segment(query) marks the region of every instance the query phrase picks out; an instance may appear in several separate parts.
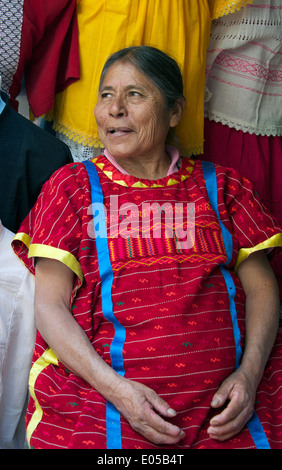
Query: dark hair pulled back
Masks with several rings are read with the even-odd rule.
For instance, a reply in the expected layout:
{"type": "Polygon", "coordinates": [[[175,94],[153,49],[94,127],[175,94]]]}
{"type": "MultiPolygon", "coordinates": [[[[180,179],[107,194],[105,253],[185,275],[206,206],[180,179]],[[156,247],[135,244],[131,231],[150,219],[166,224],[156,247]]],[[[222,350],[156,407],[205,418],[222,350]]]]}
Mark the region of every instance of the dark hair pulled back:
{"type": "Polygon", "coordinates": [[[152,81],[162,94],[168,109],[173,109],[176,103],[179,98],[184,98],[183,93],[183,84],[181,71],[176,61],[167,54],[156,48],[149,46],[133,46],[117,51],[111,55],[106,62],[102,71],[99,88],[100,88],[107,72],[112,65],[117,62],[128,62],[135,66],[139,71],[152,81]]]}

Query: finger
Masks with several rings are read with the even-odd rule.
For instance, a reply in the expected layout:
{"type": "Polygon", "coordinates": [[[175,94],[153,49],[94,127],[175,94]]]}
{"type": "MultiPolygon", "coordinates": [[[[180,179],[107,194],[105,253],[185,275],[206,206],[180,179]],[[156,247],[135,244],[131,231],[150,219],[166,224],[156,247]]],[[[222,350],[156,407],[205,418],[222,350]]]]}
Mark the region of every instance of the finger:
{"type": "Polygon", "coordinates": [[[170,418],[174,417],[178,414],[177,413],[174,409],[172,409],[168,403],[159,396],[156,392],[151,389],[147,389],[146,392],[146,398],[148,402],[155,411],[163,416],[170,418]]]}
{"type": "Polygon", "coordinates": [[[229,395],[230,395],[232,389],[232,385],[230,384],[229,386],[228,382],[222,384],[214,395],[212,400],[211,402],[211,406],[214,408],[218,408],[223,406],[225,402],[229,399],[229,395]]]}
{"type": "Polygon", "coordinates": [[[222,425],[234,419],[244,409],[244,403],[241,396],[239,392],[235,391],[233,391],[230,401],[227,406],[222,412],[211,419],[210,424],[215,426],[222,425]]]}
{"type": "Polygon", "coordinates": [[[210,437],[217,440],[222,441],[229,439],[237,434],[241,431],[245,424],[248,419],[245,419],[243,413],[239,414],[235,419],[230,421],[224,425],[218,426],[210,426],[207,431],[210,437]]]}
{"type": "Polygon", "coordinates": [[[243,413],[243,416],[251,416],[253,409],[253,402],[250,395],[247,391],[242,388],[237,387],[232,390],[229,395],[230,401],[225,409],[211,420],[211,425],[221,425],[233,419],[241,413],[243,413]]]}
{"type": "Polygon", "coordinates": [[[149,412],[148,410],[144,415],[144,423],[139,423],[140,427],[137,431],[151,441],[157,444],[175,444],[185,436],[185,432],[178,427],[172,424],[163,419],[163,418],[154,412],[151,408],[149,412]]]}
{"type": "Polygon", "coordinates": [[[169,444],[176,443],[186,435],[181,429],[181,428],[164,419],[160,414],[167,415],[168,417],[175,416],[176,414],[175,410],[172,410],[169,405],[152,390],[148,389],[146,393],[147,402],[144,407],[142,419],[137,422],[138,429],[133,425],[134,429],[155,443],[164,443],[169,444]]]}
{"type": "Polygon", "coordinates": [[[231,400],[229,404],[225,410],[221,413],[213,418],[210,422],[210,426],[207,431],[210,437],[220,440],[224,440],[228,439],[236,434],[241,431],[241,430],[252,414],[252,408],[249,406],[244,406],[244,402],[243,404],[240,398],[235,400],[231,400]]]}
{"type": "Polygon", "coordinates": [[[242,428],[238,427],[238,430],[237,428],[231,429],[216,429],[208,431],[209,437],[218,441],[223,442],[229,439],[230,439],[240,432],[242,428]]]}
{"type": "Polygon", "coordinates": [[[134,413],[131,413],[125,410],[123,414],[135,431],[144,436],[152,442],[172,444],[177,442],[184,437],[185,433],[177,426],[171,423],[162,417],[169,418],[176,416],[176,411],[172,409],[168,403],[164,400],[153,390],[141,384],[135,383],[130,383],[131,389],[134,385],[135,390],[134,397],[134,402],[138,406],[134,407],[134,413]]]}
{"type": "Polygon", "coordinates": [[[176,444],[182,439],[185,437],[185,434],[182,430],[178,435],[174,436],[173,436],[165,434],[159,432],[155,429],[148,426],[143,430],[145,431],[139,431],[139,434],[143,435],[143,436],[151,442],[157,445],[172,445],[176,444]]]}
{"type": "Polygon", "coordinates": [[[181,432],[181,428],[171,423],[160,416],[156,411],[160,411],[154,406],[154,409],[149,406],[146,412],[147,423],[152,427],[162,434],[170,435],[174,437],[174,436],[178,436],[181,432]]]}
{"type": "Polygon", "coordinates": [[[174,417],[178,414],[177,413],[174,409],[171,408],[169,404],[158,395],[154,393],[153,393],[148,397],[147,398],[148,400],[156,411],[162,415],[168,417],[174,417]]]}

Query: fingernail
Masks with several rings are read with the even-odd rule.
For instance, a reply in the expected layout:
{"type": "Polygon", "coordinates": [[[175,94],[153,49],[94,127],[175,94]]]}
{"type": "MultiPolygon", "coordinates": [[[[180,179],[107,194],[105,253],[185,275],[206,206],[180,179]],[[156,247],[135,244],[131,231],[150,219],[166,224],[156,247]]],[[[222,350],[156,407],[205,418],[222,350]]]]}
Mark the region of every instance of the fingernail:
{"type": "Polygon", "coordinates": [[[210,437],[213,436],[217,435],[216,434],[215,429],[211,426],[207,429],[207,433],[208,433],[210,437]]]}
{"type": "Polygon", "coordinates": [[[171,416],[176,416],[177,412],[176,414],[176,411],[171,408],[170,407],[167,411],[167,413],[171,416]]]}
{"type": "Polygon", "coordinates": [[[211,403],[211,406],[217,406],[219,403],[219,399],[218,398],[214,398],[211,403]]]}
{"type": "Polygon", "coordinates": [[[214,418],[212,418],[210,422],[211,426],[217,426],[218,425],[218,421],[214,418]]]}

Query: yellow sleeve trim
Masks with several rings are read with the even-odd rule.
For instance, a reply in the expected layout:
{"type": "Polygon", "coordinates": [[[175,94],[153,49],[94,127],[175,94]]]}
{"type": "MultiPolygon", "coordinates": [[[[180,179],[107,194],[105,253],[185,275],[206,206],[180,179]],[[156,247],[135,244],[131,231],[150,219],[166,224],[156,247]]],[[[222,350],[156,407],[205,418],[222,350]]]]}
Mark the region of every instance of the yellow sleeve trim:
{"type": "Polygon", "coordinates": [[[280,233],[279,233],[259,244],[253,247],[249,248],[241,248],[239,251],[237,259],[235,266],[235,271],[237,270],[239,265],[251,254],[255,252],[271,248],[279,247],[280,245],[282,248],[282,234],[280,233]]]}
{"type": "Polygon", "coordinates": [[[27,248],[29,248],[31,241],[31,237],[25,233],[23,232],[18,232],[13,239],[13,241],[17,241],[16,240],[23,242],[27,248]]]}
{"type": "Polygon", "coordinates": [[[65,250],[47,245],[36,244],[32,244],[30,236],[23,232],[19,232],[14,237],[13,241],[17,240],[22,242],[28,249],[28,258],[37,257],[41,257],[53,259],[60,261],[71,269],[79,278],[82,284],[83,280],[83,274],[80,263],[78,261],[73,255],[65,250]]]}
{"type": "Polygon", "coordinates": [[[34,244],[30,244],[29,249],[28,258],[35,257],[41,257],[53,259],[60,261],[71,269],[79,278],[82,284],[83,280],[83,275],[80,263],[77,260],[72,254],[66,251],[59,248],[53,247],[48,245],[34,244]]]}
{"type": "Polygon", "coordinates": [[[83,274],[81,266],[77,259],[70,253],[66,251],[59,248],[53,247],[48,245],[34,244],[31,243],[31,237],[27,234],[23,232],[18,232],[14,237],[13,241],[20,241],[27,247],[28,251],[28,258],[38,257],[42,257],[51,259],[55,259],[60,261],[71,269],[79,278],[82,285],[83,279],[83,274]]]}
{"type": "Polygon", "coordinates": [[[36,428],[40,422],[42,418],[43,414],[43,410],[40,406],[35,394],[35,383],[38,377],[43,370],[50,364],[58,365],[58,360],[56,356],[49,347],[43,354],[33,365],[30,372],[29,381],[29,392],[35,403],[35,410],[27,427],[27,441],[30,448],[30,440],[33,433],[36,428]]]}

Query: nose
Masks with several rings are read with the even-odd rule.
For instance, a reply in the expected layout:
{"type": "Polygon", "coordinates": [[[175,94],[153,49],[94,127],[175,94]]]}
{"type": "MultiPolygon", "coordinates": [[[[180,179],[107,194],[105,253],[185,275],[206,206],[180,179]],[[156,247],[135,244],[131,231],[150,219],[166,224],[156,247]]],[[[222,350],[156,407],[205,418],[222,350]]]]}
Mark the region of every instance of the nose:
{"type": "Polygon", "coordinates": [[[111,103],[111,104],[109,107],[109,114],[114,117],[116,118],[125,116],[126,114],[127,116],[127,111],[126,106],[124,100],[122,96],[115,96],[111,103]]]}

